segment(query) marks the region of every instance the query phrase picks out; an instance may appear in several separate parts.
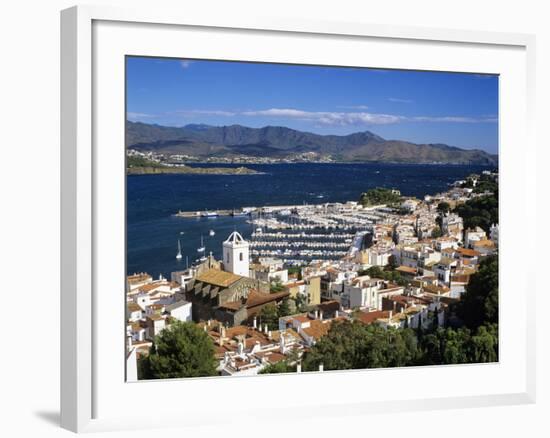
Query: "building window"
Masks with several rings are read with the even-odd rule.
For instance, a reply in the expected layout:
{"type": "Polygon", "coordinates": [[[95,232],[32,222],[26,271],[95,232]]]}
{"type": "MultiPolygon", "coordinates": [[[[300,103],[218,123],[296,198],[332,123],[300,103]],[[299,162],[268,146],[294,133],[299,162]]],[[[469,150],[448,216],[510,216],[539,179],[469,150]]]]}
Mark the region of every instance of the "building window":
{"type": "Polygon", "coordinates": [[[243,253],[241,253],[243,252],[239,253],[239,260],[242,261],[243,261],[243,253]]]}
{"type": "Polygon", "coordinates": [[[226,257],[226,261],[228,264],[230,260],[230,256],[229,253],[227,253],[226,257]]]}

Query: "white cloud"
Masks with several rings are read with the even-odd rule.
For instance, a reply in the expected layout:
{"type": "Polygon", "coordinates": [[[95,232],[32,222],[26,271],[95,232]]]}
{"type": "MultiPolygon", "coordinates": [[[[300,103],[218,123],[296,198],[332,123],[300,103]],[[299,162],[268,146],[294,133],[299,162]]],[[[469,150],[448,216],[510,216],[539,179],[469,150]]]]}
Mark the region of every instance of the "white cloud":
{"type": "Polygon", "coordinates": [[[387,99],[391,102],[398,103],[410,103],[414,102],[412,100],[399,98],[398,98],[391,97],[387,99]]]}
{"type": "Polygon", "coordinates": [[[127,118],[130,120],[136,120],[147,119],[157,117],[157,116],[153,114],[149,114],[137,112],[128,112],[127,114],[127,118]]]}
{"type": "Polygon", "coordinates": [[[156,115],[150,114],[129,112],[127,117],[131,120],[140,120],[170,115],[195,116],[205,116],[234,117],[239,116],[276,118],[298,120],[311,122],[318,126],[359,126],[384,125],[408,122],[447,123],[493,123],[498,122],[498,118],[493,116],[480,118],[456,116],[405,116],[392,114],[374,113],[363,111],[338,112],[318,111],[306,111],[293,108],[271,108],[263,110],[234,111],[220,110],[206,110],[198,109],[180,110],[156,115]]]}
{"type": "Polygon", "coordinates": [[[419,116],[412,117],[397,115],[379,113],[359,112],[313,112],[287,108],[286,109],[272,108],[271,109],[255,111],[245,111],[240,114],[248,116],[279,117],[289,119],[296,119],[315,122],[322,125],[340,126],[361,125],[378,125],[393,124],[403,122],[436,122],[459,123],[489,123],[496,122],[497,118],[478,118],[468,117],[446,116],[439,117],[419,116]]]}
{"type": "Polygon", "coordinates": [[[245,111],[241,115],[250,116],[278,117],[290,119],[296,119],[316,122],[325,125],[341,126],[371,124],[386,124],[397,123],[401,117],[387,114],[378,114],[363,112],[315,112],[292,109],[286,109],[272,108],[272,109],[253,111],[245,111]]]}

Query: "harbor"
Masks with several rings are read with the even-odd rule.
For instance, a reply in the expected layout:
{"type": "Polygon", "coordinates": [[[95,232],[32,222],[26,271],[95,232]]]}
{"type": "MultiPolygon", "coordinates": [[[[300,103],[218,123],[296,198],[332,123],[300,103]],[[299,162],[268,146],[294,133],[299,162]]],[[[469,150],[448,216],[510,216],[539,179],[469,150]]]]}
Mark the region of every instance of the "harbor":
{"type": "MultiPolygon", "coordinates": [[[[203,235],[206,256],[211,252],[215,257],[220,258],[222,238],[236,230],[248,241],[268,240],[270,232],[291,235],[275,237],[274,240],[303,241],[322,241],[331,240],[319,235],[348,235],[341,242],[370,227],[368,223],[381,224],[392,223],[392,213],[383,208],[361,208],[345,201],[359,199],[361,193],[373,187],[389,184],[409,196],[423,197],[447,190],[454,181],[462,179],[476,169],[469,166],[445,166],[443,171],[437,166],[361,164],[297,164],[293,165],[265,165],[257,167],[265,174],[257,176],[252,186],[248,178],[239,178],[228,175],[215,177],[215,184],[206,184],[203,175],[160,175],[153,178],[139,177],[128,178],[128,199],[127,230],[128,246],[127,273],[149,271],[155,276],[186,268],[188,258],[190,265],[202,254],[197,252],[203,235]],[[181,239],[181,260],[175,257],[178,252],[178,239],[181,239]],[[251,237],[261,227],[265,236],[251,237]],[[342,174],[354,175],[343,183],[342,174]],[[206,212],[217,214],[205,217],[206,212]],[[306,237],[292,235],[306,233],[306,237]],[[214,230],[215,236],[210,236],[210,230],[214,230]]],[[[318,255],[302,253],[305,260],[323,259],[318,255]]],[[[286,250],[282,248],[254,246],[253,250],[286,250]]],[[[340,259],[340,255],[325,255],[331,260],[340,259]]],[[[297,259],[301,257],[292,255],[284,258],[297,259]]],[[[328,251],[341,249],[324,248],[328,251]]],[[[309,248],[316,251],[321,248],[309,248]]]]}
{"type": "Polygon", "coordinates": [[[247,237],[250,243],[251,256],[259,257],[276,257],[289,264],[300,264],[324,260],[339,260],[355,252],[366,244],[365,237],[372,229],[373,224],[385,220],[389,212],[383,212],[384,206],[366,208],[356,202],[349,201],[345,203],[334,203],[249,207],[229,210],[179,211],[175,216],[186,219],[207,220],[215,230],[215,218],[226,216],[245,216],[246,223],[250,225],[252,230],[247,237]]]}

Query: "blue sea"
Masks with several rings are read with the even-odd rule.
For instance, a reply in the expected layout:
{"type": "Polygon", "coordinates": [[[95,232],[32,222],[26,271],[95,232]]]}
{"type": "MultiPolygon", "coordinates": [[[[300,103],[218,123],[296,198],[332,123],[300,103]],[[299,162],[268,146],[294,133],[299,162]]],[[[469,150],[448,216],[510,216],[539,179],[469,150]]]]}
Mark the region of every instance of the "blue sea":
{"type": "Polygon", "coordinates": [[[249,217],[180,218],[173,215],[179,211],[234,209],[251,206],[309,204],[358,200],[361,193],[376,187],[398,188],[403,195],[420,197],[447,190],[450,184],[472,173],[480,172],[488,168],[480,166],[442,165],[354,164],[327,164],[306,163],[292,164],[246,165],[263,173],[256,175],[132,175],[127,177],[127,274],[145,271],[156,277],[160,274],[169,277],[170,272],[183,269],[197,259],[200,254],[196,250],[200,245],[202,234],[207,255],[210,251],[219,259],[221,253],[222,243],[232,231],[237,230],[246,238],[252,233],[252,226],[246,222],[249,217]],[[180,261],[176,259],[178,238],[181,243],[183,257],[180,261]],[[209,236],[209,230],[214,230],[215,236],[209,236]]]}

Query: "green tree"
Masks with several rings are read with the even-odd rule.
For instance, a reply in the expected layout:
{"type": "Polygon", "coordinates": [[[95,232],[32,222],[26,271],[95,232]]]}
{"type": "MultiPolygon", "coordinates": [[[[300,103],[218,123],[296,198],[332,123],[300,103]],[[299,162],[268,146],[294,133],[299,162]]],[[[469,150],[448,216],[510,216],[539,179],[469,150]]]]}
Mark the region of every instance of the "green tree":
{"type": "Polygon", "coordinates": [[[277,280],[271,282],[270,285],[270,293],[275,293],[280,292],[284,290],[284,286],[281,282],[281,281],[277,279],[277,280]]]}
{"type": "Polygon", "coordinates": [[[298,293],[295,298],[296,311],[299,312],[305,312],[308,310],[307,301],[305,295],[301,294],[298,293]]]}
{"type": "Polygon", "coordinates": [[[448,328],[444,332],[442,358],[444,364],[454,364],[469,363],[468,344],[470,340],[470,332],[466,329],[462,329],[455,330],[448,328]]]}
{"type": "Polygon", "coordinates": [[[214,344],[207,334],[194,323],[176,321],[163,330],[155,338],[149,354],[140,360],[139,367],[140,377],[144,379],[155,379],[212,376],[217,375],[217,364],[214,354],[214,344]]]}
{"type": "Polygon", "coordinates": [[[441,332],[443,332],[443,329],[439,329],[431,333],[427,334],[422,337],[422,346],[423,350],[422,361],[421,361],[423,365],[434,365],[443,363],[443,354],[442,339],[441,332]]]}
{"type": "Polygon", "coordinates": [[[373,266],[361,271],[357,274],[362,275],[368,275],[373,278],[383,278],[384,273],[382,269],[378,266],[373,266]]]}
{"type": "MultiPolygon", "coordinates": [[[[393,269],[389,263],[387,267],[388,270],[383,270],[378,266],[373,266],[365,270],[360,271],[358,275],[368,275],[372,278],[379,278],[384,280],[389,281],[402,286],[407,286],[408,282],[400,273],[390,269],[393,269]]],[[[397,267],[394,258],[391,262],[397,267]]],[[[390,260],[392,256],[391,255],[390,260]]]]}
{"type": "Polygon", "coordinates": [[[436,226],[432,231],[431,233],[431,237],[434,238],[438,238],[442,236],[443,234],[440,226],[436,226]]]}
{"type": "Polygon", "coordinates": [[[481,227],[484,231],[489,232],[491,225],[499,222],[498,207],[498,188],[492,195],[479,197],[471,199],[462,204],[456,206],[454,210],[458,215],[462,217],[465,228],[474,228],[477,226],[481,227]]]}
{"type": "Polygon", "coordinates": [[[378,187],[361,194],[359,201],[359,203],[365,206],[379,205],[383,204],[391,206],[395,206],[399,204],[401,200],[401,197],[390,189],[382,188],[378,187]]]}
{"type": "Polygon", "coordinates": [[[494,176],[490,175],[486,175],[482,174],[479,178],[476,185],[473,189],[474,193],[482,193],[487,192],[498,193],[498,184],[495,180],[494,176]]]}
{"type": "Polygon", "coordinates": [[[269,330],[278,330],[279,311],[277,305],[270,303],[264,306],[259,313],[259,317],[260,323],[268,325],[269,330]]]}
{"type": "Polygon", "coordinates": [[[448,202],[442,201],[444,202],[440,202],[437,207],[437,211],[440,213],[446,213],[450,211],[450,205],[448,202]]]}
{"type": "Polygon", "coordinates": [[[465,292],[462,296],[460,301],[456,306],[456,314],[464,323],[468,328],[475,329],[485,323],[498,323],[498,255],[492,255],[481,261],[478,271],[471,276],[465,292]]]}
{"type": "Polygon", "coordinates": [[[271,374],[286,373],[295,372],[296,370],[296,366],[289,365],[286,361],[280,361],[274,364],[270,364],[263,368],[259,373],[260,374],[271,374]]]}
{"type": "Polygon", "coordinates": [[[283,317],[288,316],[292,314],[290,306],[289,299],[287,299],[289,298],[285,299],[279,304],[278,309],[278,315],[279,317],[283,317]]]}
{"type": "Polygon", "coordinates": [[[302,267],[300,266],[292,266],[288,268],[287,267],[288,274],[289,276],[294,275],[296,275],[298,280],[302,280],[302,267]]]}
{"type": "Polygon", "coordinates": [[[470,356],[470,363],[486,363],[498,361],[498,326],[495,324],[490,324],[486,326],[484,325],[478,328],[474,336],[471,337],[470,356]]]}
{"type": "Polygon", "coordinates": [[[375,368],[405,366],[414,364],[418,362],[419,354],[418,344],[414,331],[407,329],[386,329],[376,324],[366,325],[358,321],[344,321],[333,323],[327,335],[321,338],[303,357],[304,370],[313,371],[318,370],[320,364],[324,365],[324,370],[375,368]]]}

